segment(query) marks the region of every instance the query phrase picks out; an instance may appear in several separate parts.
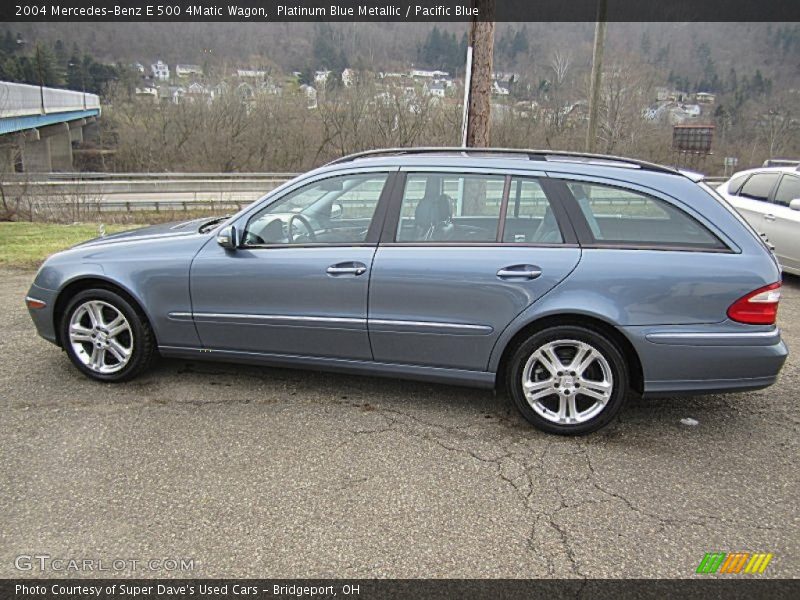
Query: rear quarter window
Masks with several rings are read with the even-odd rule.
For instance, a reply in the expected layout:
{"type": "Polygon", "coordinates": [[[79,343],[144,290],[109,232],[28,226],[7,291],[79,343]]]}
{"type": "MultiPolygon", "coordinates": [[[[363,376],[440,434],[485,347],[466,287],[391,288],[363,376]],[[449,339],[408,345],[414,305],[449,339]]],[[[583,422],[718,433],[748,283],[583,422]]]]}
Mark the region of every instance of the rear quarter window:
{"type": "Polygon", "coordinates": [[[724,250],[728,248],[714,234],[698,221],[682,210],[663,200],[634,191],[606,185],[591,183],[566,182],[590,230],[594,243],[605,246],[668,247],[691,249],[724,250]]]}
{"type": "Polygon", "coordinates": [[[747,174],[734,177],[728,182],[727,187],[727,192],[730,194],[736,195],[747,177],[747,174]]]}

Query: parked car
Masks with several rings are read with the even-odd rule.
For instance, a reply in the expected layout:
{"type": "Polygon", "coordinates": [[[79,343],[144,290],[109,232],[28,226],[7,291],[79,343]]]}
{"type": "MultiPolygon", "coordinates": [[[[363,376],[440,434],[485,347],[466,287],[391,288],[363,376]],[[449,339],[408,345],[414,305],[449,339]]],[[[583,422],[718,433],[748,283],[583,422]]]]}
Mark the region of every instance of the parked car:
{"type": "Polygon", "coordinates": [[[773,247],[783,271],[800,276],[800,167],[784,166],[776,167],[751,169],[734,174],[729,180],[717,189],[773,247]]]}
{"type": "Polygon", "coordinates": [[[595,430],[613,420],[630,392],[653,396],[750,390],[772,385],[788,353],[775,324],[781,285],[777,261],[757,234],[709,188],[674,169],[630,159],[543,151],[438,149],[377,150],[343,158],[288,182],[232,217],[149,227],[96,239],[50,257],[38,272],[26,300],[39,335],[63,348],[79,371],[98,381],[123,382],[143,372],[157,355],[320,369],[487,387],[504,385],[525,419],[549,433],[578,434],[595,430]]]}

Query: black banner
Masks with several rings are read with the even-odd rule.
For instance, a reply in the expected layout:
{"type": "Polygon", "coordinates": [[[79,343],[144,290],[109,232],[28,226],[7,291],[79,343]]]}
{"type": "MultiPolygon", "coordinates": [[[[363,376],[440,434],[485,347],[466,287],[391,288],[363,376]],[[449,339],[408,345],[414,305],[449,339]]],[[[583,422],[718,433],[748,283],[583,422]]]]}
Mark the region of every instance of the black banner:
{"type": "Polygon", "coordinates": [[[4,600],[109,600],[116,599],[139,600],[218,600],[222,599],[281,600],[298,599],[321,600],[353,598],[360,600],[387,599],[442,600],[454,598],[463,599],[484,599],[531,600],[537,598],[556,600],[563,598],[620,599],[630,598],[659,600],[672,597],[707,600],[769,598],[775,600],[800,598],[800,580],[780,580],[756,579],[751,577],[721,578],[714,576],[701,576],[695,579],[673,580],[340,580],[183,580],[70,579],[48,580],[0,580],[0,597],[4,600]]]}
{"type": "MultiPolygon", "coordinates": [[[[599,0],[497,0],[494,17],[483,10],[482,1],[464,0],[298,0],[107,0],[12,1],[0,5],[0,21],[19,22],[109,22],[140,21],[144,22],[189,21],[293,22],[302,21],[389,21],[400,22],[423,21],[468,21],[473,18],[506,22],[587,22],[597,20],[599,0]]],[[[624,22],[793,22],[800,21],[800,2],[795,0],[679,0],[605,0],[607,4],[607,20],[624,22]]]]}

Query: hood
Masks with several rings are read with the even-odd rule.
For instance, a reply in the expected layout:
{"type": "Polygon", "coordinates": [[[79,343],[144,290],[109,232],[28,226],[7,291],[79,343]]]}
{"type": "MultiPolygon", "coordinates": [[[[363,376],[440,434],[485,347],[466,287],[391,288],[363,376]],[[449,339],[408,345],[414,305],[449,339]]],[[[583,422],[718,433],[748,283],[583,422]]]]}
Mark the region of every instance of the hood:
{"type": "Polygon", "coordinates": [[[81,247],[105,245],[120,242],[154,240],[166,238],[173,238],[198,234],[198,230],[202,224],[212,220],[208,218],[202,218],[187,221],[159,224],[112,234],[92,239],[74,246],[76,248],[81,247]]]}

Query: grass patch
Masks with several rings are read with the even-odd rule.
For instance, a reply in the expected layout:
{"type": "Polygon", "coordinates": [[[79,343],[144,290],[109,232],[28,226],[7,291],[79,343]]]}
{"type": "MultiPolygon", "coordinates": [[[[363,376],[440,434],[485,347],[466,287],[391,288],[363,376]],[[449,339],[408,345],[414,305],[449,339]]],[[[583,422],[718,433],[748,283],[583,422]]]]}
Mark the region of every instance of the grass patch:
{"type": "MultiPolygon", "coordinates": [[[[0,222],[0,266],[5,267],[32,268],[38,267],[49,255],[84,241],[98,237],[98,223],[81,223],[69,225],[45,223],[15,222],[0,222]]],[[[123,225],[105,224],[106,234],[137,228],[137,225],[123,225]]]]}

